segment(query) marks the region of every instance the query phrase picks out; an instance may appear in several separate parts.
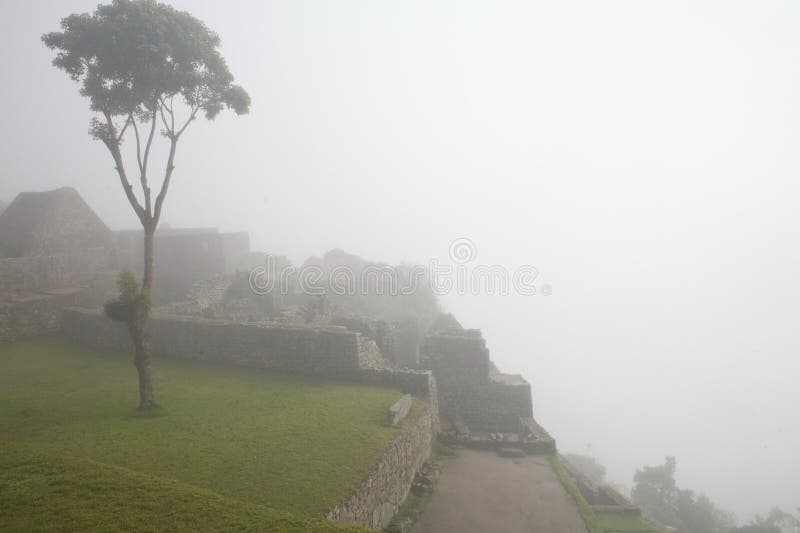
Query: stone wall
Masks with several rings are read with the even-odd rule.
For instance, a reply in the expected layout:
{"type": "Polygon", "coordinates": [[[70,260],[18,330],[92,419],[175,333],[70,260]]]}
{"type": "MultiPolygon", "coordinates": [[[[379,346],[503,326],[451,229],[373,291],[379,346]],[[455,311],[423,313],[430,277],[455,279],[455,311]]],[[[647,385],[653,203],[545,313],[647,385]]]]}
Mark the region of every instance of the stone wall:
{"type": "Polygon", "coordinates": [[[420,468],[430,457],[435,431],[436,409],[434,404],[429,401],[423,404],[422,412],[417,415],[413,414],[403,423],[401,429],[368,475],[347,499],[337,505],[326,514],[326,518],[342,523],[381,530],[388,525],[391,519],[405,500],[410,490],[415,477],[420,468]]]}
{"type": "MultiPolygon", "coordinates": [[[[244,324],[232,321],[156,314],[152,317],[153,339],[153,352],[159,356],[222,362],[257,368],[266,368],[287,373],[345,379],[387,387],[395,387],[415,396],[429,399],[434,407],[434,425],[438,428],[438,400],[435,381],[431,372],[418,370],[401,370],[390,368],[382,357],[374,341],[340,326],[300,326],[277,324],[244,324]]],[[[75,307],[63,311],[64,333],[66,337],[84,346],[98,350],[129,353],[134,349],[124,324],[109,319],[100,310],[75,307]]]]}
{"type": "Polygon", "coordinates": [[[113,261],[112,253],[107,248],[95,248],[78,253],[57,255],[21,257],[0,259],[0,301],[16,296],[41,292],[57,288],[86,286],[93,283],[107,271],[113,261]]]}
{"type": "Polygon", "coordinates": [[[471,397],[475,391],[488,389],[490,382],[489,374],[491,368],[488,350],[483,339],[477,331],[464,331],[457,334],[440,334],[429,336],[424,343],[421,365],[432,371],[436,378],[440,415],[451,419],[457,416],[464,416],[464,410],[472,404],[471,397]]]}
{"type": "Polygon", "coordinates": [[[488,384],[480,387],[469,387],[468,394],[461,398],[460,411],[467,425],[474,428],[497,432],[516,431],[520,426],[520,419],[532,418],[532,402],[530,385],[523,380],[519,382],[511,382],[492,379],[488,384]]]}
{"type": "MultiPolygon", "coordinates": [[[[185,300],[196,284],[206,282],[226,274],[231,274],[237,269],[248,263],[250,258],[249,237],[247,233],[220,234],[214,227],[177,230],[160,230],[155,233],[154,252],[156,259],[154,265],[154,286],[153,297],[156,305],[185,300]]],[[[139,274],[143,271],[143,231],[123,231],[116,234],[116,246],[120,268],[127,269],[139,274]]]]}
{"type": "Polygon", "coordinates": [[[115,273],[110,268],[114,260],[108,249],[96,248],[79,253],[42,256],[35,256],[0,259],[0,342],[5,342],[59,333],[62,328],[62,312],[65,308],[78,305],[95,306],[100,304],[113,294],[115,273]]]}
{"type": "Polygon", "coordinates": [[[490,361],[489,352],[479,330],[455,330],[429,336],[423,345],[422,365],[431,370],[436,378],[440,415],[450,419],[461,418],[471,428],[498,432],[519,431],[520,418],[532,418],[532,406],[530,385],[521,376],[498,373],[490,361]]]}
{"type": "Polygon", "coordinates": [[[217,275],[210,279],[195,283],[190,290],[188,296],[189,300],[201,311],[218,306],[223,300],[226,291],[231,284],[231,278],[223,275],[217,275]]]}
{"type": "Polygon", "coordinates": [[[401,370],[388,368],[374,368],[370,369],[362,369],[357,379],[361,382],[379,386],[387,386],[400,388],[404,392],[422,398],[426,398],[431,406],[432,425],[434,434],[438,434],[440,429],[438,396],[436,379],[430,371],[411,370],[405,369],[401,370]]]}
{"type": "MultiPolygon", "coordinates": [[[[155,312],[167,315],[186,316],[199,316],[207,318],[216,318],[227,319],[231,317],[218,315],[218,311],[222,306],[226,291],[230,287],[232,280],[231,276],[217,275],[210,279],[194,283],[188,292],[185,300],[170,302],[156,307],[155,312]]],[[[244,322],[248,320],[240,320],[244,322]]]]}
{"type": "Polygon", "coordinates": [[[419,397],[431,397],[434,402],[438,401],[436,393],[436,382],[431,371],[387,368],[373,368],[371,369],[362,369],[359,374],[359,380],[371,384],[378,386],[392,386],[400,388],[406,392],[419,397]]]}
{"type": "MultiPolygon", "coordinates": [[[[152,320],[153,350],[156,355],[198,360],[217,361],[298,374],[337,377],[356,377],[360,369],[359,335],[338,327],[315,328],[278,325],[244,324],[234,322],[193,317],[161,316],[155,315],[152,320]]],[[[64,330],[67,337],[83,345],[102,350],[132,353],[133,348],[125,326],[104,316],[101,312],[87,309],[69,309],[64,311],[64,330]]]]}
{"type": "Polygon", "coordinates": [[[86,203],[75,189],[66,187],[50,191],[20,193],[0,216],[0,257],[24,257],[75,253],[97,247],[108,248],[111,242],[111,232],[86,203]]]}
{"type": "Polygon", "coordinates": [[[358,335],[359,368],[363,369],[367,369],[371,368],[375,369],[384,367],[386,363],[378,346],[374,340],[364,336],[358,335]]]}
{"type": "MultiPolygon", "coordinates": [[[[438,412],[436,384],[430,372],[391,369],[382,357],[373,340],[339,326],[293,326],[273,324],[245,324],[223,320],[155,314],[152,319],[153,351],[158,356],[223,362],[296,374],[348,379],[375,385],[395,387],[415,396],[429,399],[435,409],[433,426],[438,427],[438,412]]],[[[71,308],[63,312],[64,333],[71,340],[93,349],[116,352],[132,353],[133,347],[126,327],[121,323],[110,320],[99,309],[71,308]]]]}
{"type": "Polygon", "coordinates": [[[86,290],[74,289],[68,289],[54,290],[21,297],[16,297],[0,302],[0,342],[11,342],[17,340],[58,334],[62,329],[62,323],[63,309],[74,305],[85,305],[95,297],[86,290]]]}

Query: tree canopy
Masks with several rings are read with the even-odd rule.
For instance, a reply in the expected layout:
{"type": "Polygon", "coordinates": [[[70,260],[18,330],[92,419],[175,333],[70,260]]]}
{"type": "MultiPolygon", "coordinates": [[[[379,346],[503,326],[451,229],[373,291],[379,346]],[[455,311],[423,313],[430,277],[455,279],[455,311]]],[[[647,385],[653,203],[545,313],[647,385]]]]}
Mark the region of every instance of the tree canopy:
{"type": "Polygon", "coordinates": [[[719,508],[704,494],[697,495],[691,490],[678,488],[674,477],[677,467],[676,458],[667,456],[663,465],[646,466],[636,472],[634,479],[635,485],[631,493],[632,500],[641,507],[643,515],[652,522],[674,528],[683,533],[727,533],[734,523],[733,515],[719,508]]]}
{"type": "Polygon", "coordinates": [[[233,77],[219,51],[220,38],[202,22],[189,14],[151,0],[114,0],[112,4],[99,6],[94,14],[72,14],[61,21],[62,32],[52,32],[43,36],[44,44],[58,52],[52,64],[68,73],[72,79],[82,83],[81,93],[90,98],[92,110],[113,115],[126,115],[153,109],[165,99],[180,95],[190,108],[203,110],[207,118],[212,119],[224,108],[230,108],[238,114],[247,113],[251,101],[242,87],[233,84],[233,77]]]}
{"type": "Polygon", "coordinates": [[[173,152],[170,158],[162,187],[154,206],[150,204],[147,165],[157,121],[161,122],[162,134],[171,140],[173,151],[178,139],[200,111],[211,120],[226,108],[243,115],[249,111],[250,97],[243,88],[233,83],[234,78],[218,49],[221,43],[219,36],[190,14],[151,0],[114,0],[111,4],[98,6],[93,14],[72,14],[61,21],[62,31],[48,33],[41,37],[46,46],[57,51],[53,64],[81,84],[80,93],[90,99],[90,108],[102,116],[92,121],[90,134],[105,143],[113,156],[128,199],[143,224],[157,223],[171,173],[173,152]],[[119,146],[128,127],[132,128],[136,137],[136,149],[145,205],[140,204],[127,181],[119,146]],[[176,98],[188,108],[187,116],[180,118],[174,105],[176,98]],[[136,121],[150,124],[149,134],[140,136],[136,121]],[[114,117],[122,117],[121,123],[114,124],[114,117]]]}

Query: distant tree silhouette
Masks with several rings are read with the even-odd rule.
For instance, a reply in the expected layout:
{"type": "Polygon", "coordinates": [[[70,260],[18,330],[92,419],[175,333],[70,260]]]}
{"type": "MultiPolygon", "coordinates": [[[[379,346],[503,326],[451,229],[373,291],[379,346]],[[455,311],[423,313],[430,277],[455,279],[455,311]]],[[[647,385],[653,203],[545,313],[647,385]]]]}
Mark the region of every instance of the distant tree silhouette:
{"type": "MultiPolygon", "coordinates": [[[[749,524],[738,528],[732,529],[730,533],[800,533],[800,518],[775,507],[770,512],[766,517],[757,515],[753,521],[749,524]]],[[[797,512],[800,513],[800,508],[797,512]]]]}
{"type": "Polygon", "coordinates": [[[703,494],[697,495],[692,491],[678,488],[675,481],[676,461],[675,457],[666,457],[664,465],[646,466],[636,472],[634,479],[635,484],[631,494],[632,500],[640,506],[645,517],[657,523],[672,527],[683,533],[728,533],[734,523],[732,515],[716,507],[712,501],[703,494]]]}

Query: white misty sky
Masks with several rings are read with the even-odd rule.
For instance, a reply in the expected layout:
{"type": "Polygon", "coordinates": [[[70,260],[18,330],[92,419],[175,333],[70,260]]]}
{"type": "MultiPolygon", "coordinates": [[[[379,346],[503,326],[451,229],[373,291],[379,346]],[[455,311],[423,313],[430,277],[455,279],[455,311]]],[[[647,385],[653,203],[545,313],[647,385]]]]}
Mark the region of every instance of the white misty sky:
{"type": "MultiPolygon", "coordinates": [[[[705,493],[743,518],[777,505],[791,510],[800,506],[800,410],[797,309],[800,298],[797,209],[800,133],[800,4],[789,2],[351,2],[175,0],[172,4],[194,13],[222,36],[224,53],[235,76],[254,98],[251,115],[195,123],[182,141],[164,219],[174,226],[218,226],[224,230],[249,230],[254,248],[289,255],[295,262],[337,246],[374,260],[423,262],[432,257],[446,258],[450,241],[465,236],[476,242],[479,262],[508,266],[534,264],[555,291],[550,297],[445,297],[445,304],[468,326],[482,329],[500,369],[524,374],[533,384],[535,416],[555,435],[562,451],[590,452],[609,468],[611,479],[629,484],[635,468],[677,455],[679,485],[705,493]]],[[[86,136],[90,114],[74,83],[50,66],[51,54],[38,39],[69,13],[93,10],[97,0],[7,1],[0,25],[5,127],[0,134],[0,199],[10,201],[17,192],[74,185],[114,230],[136,226],[102,145],[86,136]]]]}

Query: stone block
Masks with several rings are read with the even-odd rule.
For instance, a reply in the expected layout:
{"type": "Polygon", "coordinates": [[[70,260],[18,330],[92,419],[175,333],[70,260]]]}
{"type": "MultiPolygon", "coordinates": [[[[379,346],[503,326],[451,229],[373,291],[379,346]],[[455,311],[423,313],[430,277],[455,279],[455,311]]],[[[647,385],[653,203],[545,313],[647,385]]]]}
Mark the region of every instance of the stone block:
{"type": "Polygon", "coordinates": [[[387,423],[391,426],[397,426],[408,414],[412,406],[412,398],[410,394],[405,394],[388,409],[387,423]]]}

